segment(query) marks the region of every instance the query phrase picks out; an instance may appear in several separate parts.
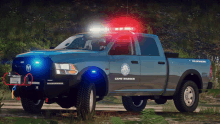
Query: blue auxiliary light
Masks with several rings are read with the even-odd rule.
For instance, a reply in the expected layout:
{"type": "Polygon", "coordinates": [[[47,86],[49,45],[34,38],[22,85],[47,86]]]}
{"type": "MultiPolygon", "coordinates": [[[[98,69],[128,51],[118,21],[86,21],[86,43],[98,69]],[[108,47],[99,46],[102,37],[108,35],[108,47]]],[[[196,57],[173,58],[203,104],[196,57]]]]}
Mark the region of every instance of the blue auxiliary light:
{"type": "Polygon", "coordinates": [[[99,79],[99,78],[101,75],[98,69],[95,68],[94,70],[94,68],[90,70],[89,73],[87,73],[90,80],[95,80],[99,79]]]}
{"type": "Polygon", "coordinates": [[[35,64],[39,64],[40,62],[39,61],[35,61],[35,64]]]}
{"type": "Polygon", "coordinates": [[[32,66],[38,67],[38,68],[43,65],[42,63],[43,61],[39,58],[35,58],[31,60],[32,62],[31,61],[32,66]]]}
{"type": "Polygon", "coordinates": [[[95,74],[96,72],[96,70],[92,70],[92,73],[95,74]]]}

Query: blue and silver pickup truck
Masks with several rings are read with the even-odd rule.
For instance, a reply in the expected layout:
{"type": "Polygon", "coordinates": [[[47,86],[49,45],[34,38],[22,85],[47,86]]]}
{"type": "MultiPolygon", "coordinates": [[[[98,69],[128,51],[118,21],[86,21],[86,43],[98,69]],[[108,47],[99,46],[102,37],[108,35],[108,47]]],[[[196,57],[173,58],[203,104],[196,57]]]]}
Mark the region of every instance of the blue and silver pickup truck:
{"type": "MultiPolygon", "coordinates": [[[[9,84],[15,84],[18,86],[14,92],[14,97],[21,97],[22,106],[26,112],[39,112],[44,102],[50,104],[55,102],[64,108],[69,108],[75,106],[79,115],[84,118],[95,111],[96,102],[103,99],[106,96],[122,96],[122,101],[126,110],[131,111],[141,111],[145,108],[148,99],[152,99],[159,104],[164,104],[169,99],[173,99],[176,107],[181,112],[192,112],[197,108],[199,100],[199,93],[203,92],[203,89],[209,89],[213,86],[210,81],[211,71],[211,62],[207,59],[188,59],[178,58],[178,54],[172,53],[164,53],[163,49],[158,36],[150,34],[136,33],[127,30],[125,31],[118,31],[106,33],[94,33],[90,32],[77,34],[68,38],[53,49],[33,51],[17,55],[12,64],[12,72],[9,73],[10,80],[9,84]],[[29,86],[21,86],[16,84],[21,84],[23,80],[25,84],[32,84],[29,86]]],[[[11,90],[13,86],[9,86],[11,90]]]]}

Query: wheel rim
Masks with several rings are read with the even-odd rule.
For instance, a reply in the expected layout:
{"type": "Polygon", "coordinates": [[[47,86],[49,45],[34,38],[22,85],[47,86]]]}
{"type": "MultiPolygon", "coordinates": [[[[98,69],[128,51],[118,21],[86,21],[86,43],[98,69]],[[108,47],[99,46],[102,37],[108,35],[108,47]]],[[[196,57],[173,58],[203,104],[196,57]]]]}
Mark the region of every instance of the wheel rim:
{"type": "Polygon", "coordinates": [[[184,94],[184,101],[187,106],[192,106],[194,104],[195,100],[195,93],[194,89],[190,86],[189,86],[185,89],[184,94]]]}
{"type": "Polygon", "coordinates": [[[143,104],[143,100],[138,100],[133,102],[134,106],[139,107],[143,104]]]}
{"type": "Polygon", "coordinates": [[[93,90],[91,90],[90,97],[90,105],[89,103],[90,106],[89,107],[91,113],[93,106],[93,90]]]}
{"type": "Polygon", "coordinates": [[[34,105],[40,105],[38,104],[42,101],[40,100],[36,100],[35,102],[34,100],[34,105]]]}

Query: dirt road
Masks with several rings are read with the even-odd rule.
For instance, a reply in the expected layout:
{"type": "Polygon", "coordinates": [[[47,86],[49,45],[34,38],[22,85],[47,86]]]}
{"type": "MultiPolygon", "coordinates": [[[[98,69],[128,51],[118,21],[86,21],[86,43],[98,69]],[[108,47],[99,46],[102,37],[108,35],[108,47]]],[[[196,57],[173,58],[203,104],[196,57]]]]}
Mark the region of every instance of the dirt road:
{"type": "MultiPolygon", "coordinates": [[[[96,110],[109,111],[126,111],[123,106],[124,105],[109,105],[101,104],[97,104],[96,106],[96,110]]],[[[1,108],[4,109],[16,109],[23,110],[23,109],[20,102],[5,102],[3,107],[1,108]]],[[[61,108],[59,105],[55,104],[44,104],[42,108],[44,110],[76,110],[76,108],[74,107],[67,109],[61,108]]],[[[148,108],[152,108],[156,111],[154,112],[163,112],[163,107],[159,105],[148,105],[147,104],[146,109],[148,108]]],[[[200,108],[197,108],[195,112],[199,112],[200,108]]]]}
{"type": "MultiPolygon", "coordinates": [[[[39,114],[33,114],[27,113],[24,111],[20,102],[16,102],[6,101],[5,100],[4,105],[1,109],[0,117],[14,117],[41,118],[47,118],[48,116],[48,112],[50,117],[61,117],[66,116],[63,114],[73,113],[73,116],[74,114],[76,118],[76,109],[77,108],[73,107],[69,109],[64,109],[59,106],[60,105],[54,104],[44,104],[42,110],[43,111],[39,114]]],[[[94,118],[102,118],[102,115],[106,115],[109,117],[119,117],[123,120],[139,121],[141,113],[129,112],[127,112],[124,108],[122,104],[107,105],[105,104],[97,104],[96,107],[96,117],[94,118]]],[[[146,110],[148,108],[153,108],[158,115],[168,115],[170,114],[175,115],[180,114],[179,112],[175,111],[170,111],[170,110],[163,112],[163,106],[161,105],[150,105],[150,104],[146,106],[146,110]]],[[[178,121],[174,121],[172,118],[168,117],[165,118],[169,123],[174,124],[179,123],[178,121]]],[[[195,112],[199,112],[200,111],[200,107],[198,107],[195,112]]],[[[191,121],[194,123],[199,122],[197,123],[202,123],[199,121],[191,121]]],[[[193,113],[196,115],[199,113],[193,113]]]]}

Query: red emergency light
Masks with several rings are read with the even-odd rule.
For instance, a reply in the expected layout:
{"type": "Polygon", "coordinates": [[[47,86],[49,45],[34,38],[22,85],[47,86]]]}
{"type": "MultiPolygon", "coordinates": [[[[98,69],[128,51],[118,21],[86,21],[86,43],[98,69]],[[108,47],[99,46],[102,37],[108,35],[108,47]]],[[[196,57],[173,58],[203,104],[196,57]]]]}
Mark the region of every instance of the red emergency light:
{"type": "Polygon", "coordinates": [[[134,19],[133,17],[129,17],[123,16],[121,17],[119,17],[111,19],[107,22],[107,26],[110,27],[114,27],[115,29],[115,31],[139,31],[139,30],[141,26],[141,24],[139,20],[136,19],[138,18],[134,19]]]}
{"type": "Polygon", "coordinates": [[[122,31],[134,31],[134,28],[132,27],[115,27],[113,28],[91,28],[90,31],[93,32],[109,32],[122,31]]]}
{"type": "Polygon", "coordinates": [[[117,28],[114,28],[115,31],[133,31],[135,29],[132,27],[121,27],[117,28]]]}
{"type": "Polygon", "coordinates": [[[94,33],[106,33],[111,32],[126,31],[130,31],[135,32],[139,31],[139,30],[141,26],[140,26],[141,24],[136,20],[130,17],[118,17],[120,18],[115,18],[108,21],[105,26],[102,24],[97,25],[92,27],[91,29],[90,27],[90,31],[94,33]]]}

